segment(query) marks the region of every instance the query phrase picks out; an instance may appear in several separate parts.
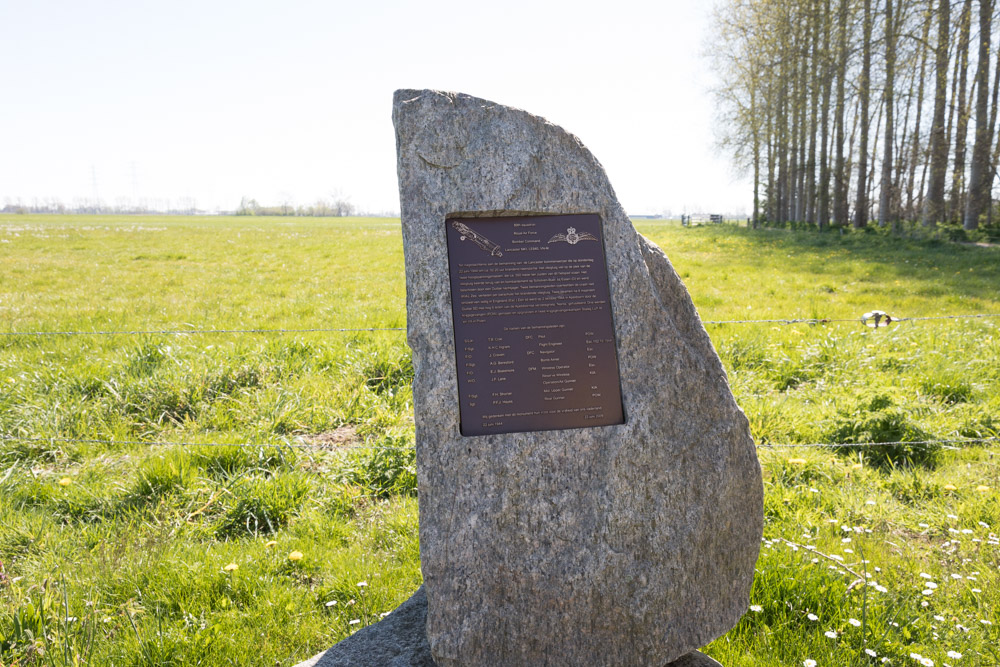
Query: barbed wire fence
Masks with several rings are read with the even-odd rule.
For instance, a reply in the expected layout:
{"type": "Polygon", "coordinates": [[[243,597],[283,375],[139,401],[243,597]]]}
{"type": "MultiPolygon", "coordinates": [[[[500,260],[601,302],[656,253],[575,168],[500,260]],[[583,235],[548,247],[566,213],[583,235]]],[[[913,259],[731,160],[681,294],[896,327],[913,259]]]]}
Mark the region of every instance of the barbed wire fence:
{"type": "MultiPolygon", "coordinates": [[[[800,324],[809,324],[813,325],[833,323],[864,323],[872,318],[860,317],[862,318],[800,318],[745,320],[707,320],[702,322],[706,324],[720,325],[733,324],[756,324],[767,323],[783,325],[800,324]]],[[[969,314],[891,318],[888,322],[880,323],[874,327],[903,322],[943,320],[974,319],[1000,318],[1000,313],[987,313],[985,314],[969,314]]]]}
{"type": "Polygon", "coordinates": [[[221,334],[285,334],[351,332],[366,332],[405,331],[406,327],[370,327],[366,328],[313,328],[297,329],[293,328],[285,329],[174,329],[163,330],[77,331],[16,331],[0,332],[0,336],[15,337],[19,336],[30,337],[69,336],[120,336],[143,335],[198,335],[221,334]]]}
{"type": "MultiPolygon", "coordinates": [[[[340,452],[354,450],[385,450],[394,451],[411,449],[411,445],[357,444],[343,445],[291,440],[256,442],[214,442],[114,439],[24,436],[5,434],[0,434],[0,442],[23,442],[35,444],[93,444],[117,446],[182,447],[186,448],[221,447],[264,449],[291,449],[331,451],[340,452]]],[[[842,448],[857,449],[900,446],[915,447],[932,447],[940,445],[954,449],[977,444],[1000,441],[1000,436],[986,436],[982,437],[938,439],[911,441],[883,441],[828,443],[778,443],[762,442],[755,445],[760,449],[768,450],[791,449],[838,449],[842,448]]]]}
{"type": "MultiPolygon", "coordinates": [[[[183,447],[188,448],[208,447],[267,448],[282,448],[302,450],[322,450],[340,452],[355,450],[408,450],[410,445],[389,445],[367,442],[348,445],[312,442],[300,437],[264,442],[205,442],[185,441],[51,437],[0,433],[0,442],[19,442],[33,444],[93,444],[113,446],[183,447]]],[[[404,332],[406,327],[323,327],[317,328],[174,329],[67,331],[0,331],[0,337],[115,336],[162,335],[209,335],[343,333],[404,332]]],[[[1000,318],[1000,313],[961,314],[905,317],[892,317],[881,311],[872,311],[859,318],[795,318],[720,320],[702,320],[703,325],[775,324],[784,326],[798,324],[818,325],[852,323],[878,328],[900,323],[955,320],[976,320],[1000,318]]],[[[859,449],[900,446],[913,447],[942,447],[954,449],[978,444],[1000,442],[1000,436],[931,439],[915,441],[867,442],[757,443],[757,448],[763,450],[800,449],[859,449]]]]}
{"type": "MultiPolygon", "coordinates": [[[[347,333],[358,332],[405,332],[407,327],[333,327],[331,328],[260,328],[238,329],[179,329],[64,331],[0,331],[0,337],[94,336],[169,335],[257,334],[347,333]]],[[[864,323],[871,318],[791,318],[728,320],[701,320],[705,325],[754,324],[775,324],[782,325],[805,324],[815,325],[837,323],[864,323]]],[[[922,321],[1000,318],[1000,313],[985,313],[891,318],[888,322],[879,322],[878,326],[885,327],[892,323],[922,321]]]]}
{"type": "Polygon", "coordinates": [[[117,439],[84,438],[24,436],[4,434],[0,434],[0,441],[23,442],[38,444],[97,444],[115,446],[182,447],[186,448],[217,447],[249,448],[256,449],[278,449],[285,448],[292,449],[342,451],[357,450],[405,450],[413,447],[406,445],[364,444],[347,444],[312,443],[307,441],[293,439],[277,441],[251,442],[213,442],[117,439]]]}

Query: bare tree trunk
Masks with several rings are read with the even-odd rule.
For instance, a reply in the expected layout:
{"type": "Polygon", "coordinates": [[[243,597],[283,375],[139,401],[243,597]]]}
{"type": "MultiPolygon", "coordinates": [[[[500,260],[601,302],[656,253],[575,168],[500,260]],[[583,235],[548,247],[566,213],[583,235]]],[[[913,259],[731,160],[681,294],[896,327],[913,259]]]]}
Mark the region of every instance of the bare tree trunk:
{"type": "MultiPolygon", "coordinates": [[[[900,100],[896,102],[895,118],[899,118],[900,108],[904,109],[902,124],[896,119],[896,147],[892,150],[895,157],[895,163],[892,168],[895,175],[892,180],[892,201],[889,206],[893,231],[900,232],[903,219],[903,195],[907,186],[906,178],[910,171],[906,161],[910,153],[910,135],[907,130],[910,126],[910,116],[913,111],[913,89],[916,77],[911,77],[906,94],[906,103],[902,106],[900,100]]],[[[896,19],[898,29],[903,18],[897,14],[896,19]]],[[[896,39],[898,43],[900,33],[897,30],[896,39]]]]}
{"type": "Polygon", "coordinates": [[[760,174],[760,143],[758,115],[757,92],[758,81],[751,81],[750,113],[753,119],[751,126],[752,135],[753,167],[753,211],[752,224],[754,229],[758,226],[760,202],[759,194],[760,174]]]}
{"type": "Polygon", "coordinates": [[[989,187],[992,182],[989,171],[989,155],[992,142],[989,114],[989,53],[993,5],[992,0],[980,0],[979,24],[980,30],[978,63],[976,77],[977,90],[975,143],[973,149],[969,191],[963,224],[965,230],[972,230],[978,227],[980,215],[984,214],[990,198],[989,187]]]}
{"type": "Polygon", "coordinates": [[[871,0],[864,0],[863,8],[863,58],[861,75],[859,81],[861,124],[861,136],[860,140],[857,197],[855,209],[854,227],[859,228],[867,225],[868,217],[867,190],[869,111],[870,79],[871,63],[871,34],[872,30],[871,9],[871,0]]]}
{"type": "Polygon", "coordinates": [[[965,186],[966,148],[968,133],[969,111],[967,99],[967,82],[972,0],[964,0],[959,22],[959,37],[957,45],[955,68],[956,67],[958,92],[957,103],[953,108],[957,114],[954,137],[954,161],[951,190],[948,207],[948,220],[957,224],[961,216],[963,191],[965,186]]]}
{"type": "Polygon", "coordinates": [[[892,216],[893,191],[892,170],[894,132],[893,119],[893,110],[894,100],[893,96],[895,53],[895,28],[893,19],[892,0],[885,0],[885,41],[886,57],[885,66],[886,78],[884,87],[885,109],[885,127],[878,221],[880,227],[885,227],[892,216]]]}
{"type": "MultiPolygon", "coordinates": [[[[916,78],[911,70],[904,103],[898,97],[894,114],[896,141],[894,149],[895,162],[893,167],[894,177],[892,181],[891,221],[895,232],[901,231],[903,208],[903,200],[902,195],[905,191],[907,177],[909,170],[907,163],[910,136],[908,130],[914,102],[914,88],[916,84],[916,78]],[[898,120],[901,107],[903,111],[902,123],[898,120]]],[[[898,41],[907,18],[905,5],[896,5],[894,16],[894,36],[895,40],[894,77],[901,81],[905,76],[905,71],[914,69],[915,63],[903,55],[903,65],[900,69],[900,55],[898,49],[898,41]]]]}
{"type": "MultiPolygon", "coordinates": [[[[988,188],[989,196],[989,203],[987,211],[988,220],[988,224],[992,224],[993,203],[992,196],[992,185],[997,175],[997,167],[1000,162],[1000,133],[997,133],[998,138],[992,153],[990,163],[989,184],[988,188]]],[[[993,98],[991,116],[991,135],[996,127],[997,113],[997,103],[998,91],[1000,91],[1000,48],[998,52],[997,62],[995,68],[995,74],[993,90],[993,98]]]]}
{"type": "Polygon", "coordinates": [[[925,184],[927,183],[927,179],[929,168],[929,156],[930,148],[928,145],[925,155],[921,172],[920,184],[918,190],[917,208],[922,211],[923,211],[925,203],[925,184]]]}
{"type": "Polygon", "coordinates": [[[880,137],[879,133],[882,127],[882,118],[884,106],[884,100],[880,99],[875,115],[875,120],[874,125],[869,125],[869,134],[874,136],[869,154],[869,167],[867,181],[866,201],[868,208],[866,215],[866,220],[870,220],[875,219],[876,213],[874,209],[875,204],[873,196],[873,192],[875,185],[875,178],[876,162],[875,157],[879,152],[879,141],[880,137]]]}
{"type": "Polygon", "coordinates": [[[804,179],[805,189],[805,220],[810,223],[816,223],[816,145],[819,111],[819,105],[821,84],[818,78],[821,42],[819,36],[821,27],[817,1],[810,1],[810,7],[811,13],[810,22],[812,26],[812,54],[811,71],[809,79],[811,96],[809,110],[809,138],[804,179]]]}
{"type": "MultiPolygon", "coordinates": [[[[787,161],[788,157],[787,134],[787,100],[788,94],[782,85],[780,94],[781,100],[778,107],[778,131],[776,148],[778,152],[778,181],[777,222],[781,223],[787,220],[788,183],[787,179],[788,175],[787,161]]],[[[783,75],[778,81],[784,81],[783,75]]]]}
{"type": "MultiPolygon", "coordinates": [[[[945,138],[946,152],[950,149],[953,139],[954,122],[956,114],[957,86],[959,75],[958,69],[959,65],[959,61],[957,57],[957,49],[956,47],[951,79],[951,89],[946,101],[947,111],[947,121],[945,127],[945,138]]],[[[952,63],[952,54],[949,52],[949,63],[952,63]]],[[[947,208],[944,214],[947,215],[947,208]]],[[[946,200],[946,208],[948,202],[946,200]]]]}
{"type": "MultiPolygon", "coordinates": [[[[838,56],[837,89],[835,117],[836,136],[835,141],[836,154],[834,172],[834,180],[833,224],[847,225],[848,217],[848,197],[849,175],[845,167],[844,145],[845,141],[845,82],[847,75],[848,52],[847,45],[848,0],[840,0],[838,11],[838,56]]],[[[949,0],[940,0],[945,3],[949,0]]]]}
{"type": "Polygon", "coordinates": [[[767,135],[768,139],[767,150],[768,186],[767,187],[767,209],[766,213],[768,222],[774,223],[777,217],[777,187],[775,179],[775,161],[776,143],[774,129],[773,113],[769,113],[768,118],[767,135]]]}
{"type": "MultiPolygon", "coordinates": [[[[855,143],[858,133],[859,121],[860,117],[859,108],[860,98],[855,95],[853,108],[850,116],[852,120],[851,131],[849,136],[846,154],[847,154],[845,169],[845,173],[847,181],[846,185],[849,191],[850,183],[850,176],[854,170],[855,143]]],[[[851,217],[849,210],[845,219],[849,222],[851,217]]]]}
{"type": "Polygon", "coordinates": [[[760,179],[760,150],[759,139],[755,130],[753,153],[753,169],[754,173],[753,196],[753,212],[752,225],[755,230],[759,223],[760,195],[759,191],[760,179]]]}
{"type": "Polygon", "coordinates": [[[818,223],[820,230],[825,229],[829,223],[829,190],[830,184],[828,143],[829,139],[829,111],[832,87],[832,72],[829,47],[830,43],[829,34],[831,26],[830,15],[830,0],[824,0],[824,9],[822,59],[822,66],[823,96],[821,108],[821,124],[820,171],[817,197],[818,223]]]}
{"type": "Polygon", "coordinates": [[[935,80],[935,104],[930,136],[930,176],[923,208],[923,225],[933,226],[942,219],[944,212],[944,188],[947,165],[947,145],[945,141],[944,118],[947,86],[948,52],[948,32],[950,13],[949,0],[939,0],[938,17],[939,26],[935,62],[936,75],[935,80]]]}
{"type": "Polygon", "coordinates": [[[789,112],[791,117],[790,146],[790,153],[786,187],[788,192],[786,216],[786,220],[795,221],[797,217],[797,210],[798,194],[797,190],[799,163],[799,150],[798,150],[800,131],[799,99],[801,92],[799,72],[801,68],[799,64],[801,59],[797,56],[799,44],[797,38],[793,45],[792,52],[795,56],[794,61],[795,65],[790,74],[794,83],[791,91],[789,112]]]}
{"type": "MultiPolygon", "coordinates": [[[[998,56],[997,63],[994,68],[994,72],[993,85],[991,91],[992,97],[989,124],[989,130],[992,137],[996,126],[998,106],[998,92],[1000,92],[1000,49],[998,49],[998,56]]],[[[995,156],[991,161],[995,165],[995,156]]]]}
{"type": "MultiPolygon", "coordinates": [[[[912,136],[912,150],[908,182],[907,207],[906,205],[907,215],[915,221],[917,215],[915,206],[914,189],[918,159],[921,154],[920,134],[921,120],[924,97],[924,85],[928,50],[926,46],[933,13],[933,0],[928,0],[928,14],[924,24],[920,45],[920,63],[917,98],[917,111],[912,136]]],[[[918,198],[923,188],[923,175],[920,188],[917,192],[918,198]]]]}
{"type": "Polygon", "coordinates": [[[807,102],[809,98],[807,77],[809,64],[808,54],[811,37],[810,22],[805,22],[805,33],[799,53],[799,59],[801,63],[799,74],[799,94],[797,98],[797,108],[799,112],[798,161],[798,166],[796,182],[796,195],[795,217],[796,221],[805,221],[805,204],[806,196],[805,191],[806,173],[806,149],[808,142],[808,107],[807,102]]]}

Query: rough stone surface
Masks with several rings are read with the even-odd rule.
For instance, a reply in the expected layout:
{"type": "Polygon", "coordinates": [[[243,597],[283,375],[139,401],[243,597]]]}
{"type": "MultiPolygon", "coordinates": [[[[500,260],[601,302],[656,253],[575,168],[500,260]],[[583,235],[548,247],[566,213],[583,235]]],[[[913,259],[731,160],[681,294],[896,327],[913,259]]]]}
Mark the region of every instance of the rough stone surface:
{"type": "MultiPolygon", "coordinates": [[[[427,601],[422,586],[411,598],[383,620],[361,630],[327,651],[297,665],[296,667],[436,667],[431,655],[425,631],[427,601]]],[[[721,667],[718,662],[698,652],[693,652],[671,663],[665,667],[721,667]]]]}
{"type": "Polygon", "coordinates": [[[713,659],[697,651],[694,651],[670,663],[664,667],[723,667],[720,663],[713,659]]]}
{"type": "Polygon", "coordinates": [[[384,619],[357,632],[325,652],[297,665],[296,667],[436,667],[431,655],[425,631],[427,600],[422,586],[405,602],[384,619]]]}
{"type": "Polygon", "coordinates": [[[618,202],[602,167],[576,137],[539,117],[467,95],[403,89],[395,93],[394,108],[407,286],[408,340],[413,351],[421,558],[428,604],[427,633],[433,657],[441,667],[544,665],[663,666],[728,631],[745,611],[761,537],[763,492],[760,469],[746,419],[734,401],[723,369],[686,290],[666,256],[637,233],[618,202]],[[461,436],[445,230],[446,216],[597,213],[602,216],[626,424],[595,428],[469,437],[461,436]]]}

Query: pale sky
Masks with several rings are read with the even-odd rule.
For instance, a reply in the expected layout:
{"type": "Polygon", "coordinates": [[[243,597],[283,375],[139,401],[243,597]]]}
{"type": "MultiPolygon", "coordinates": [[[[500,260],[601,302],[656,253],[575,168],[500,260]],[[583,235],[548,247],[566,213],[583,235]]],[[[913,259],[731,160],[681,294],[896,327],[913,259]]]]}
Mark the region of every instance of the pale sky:
{"type": "Polygon", "coordinates": [[[538,0],[400,2],[385,0],[191,2],[5,0],[0,3],[0,204],[57,198],[70,205],[95,199],[112,206],[141,200],[153,207],[182,206],[186,199],[207,210],[233,210],[244,195],[266,204],[306,204],[336,195],[369,212],[399,211],[390,99],[396,88],[431,88],[463,92],[539,114],[577,135],[602,163],[629,214],[747,211],[752,206],[749,180],[735,176],[728,158],[715,148],[712,128],[711,77],[704,59],[710,1],[624,0],[553,2],[538,0]]]}

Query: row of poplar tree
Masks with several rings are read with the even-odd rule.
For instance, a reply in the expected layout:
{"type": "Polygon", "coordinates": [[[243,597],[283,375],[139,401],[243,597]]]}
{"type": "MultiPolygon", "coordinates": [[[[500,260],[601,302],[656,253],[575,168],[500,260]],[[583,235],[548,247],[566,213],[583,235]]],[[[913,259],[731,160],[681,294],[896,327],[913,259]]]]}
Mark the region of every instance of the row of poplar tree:
{"type": "Polygon", "coordinates": [[[820,225],[897,225],[908,219],[928,226],[954,222],[972,230],[992,216],[992,190],[1000,149],[996,128],[1000,69],[1000,58],[991,69],[995,0],[724,0],[716,7],[710,52],[720,83],[716,91],[720,141],[754,177],[754,220],[811,222],[820,225]]]}

